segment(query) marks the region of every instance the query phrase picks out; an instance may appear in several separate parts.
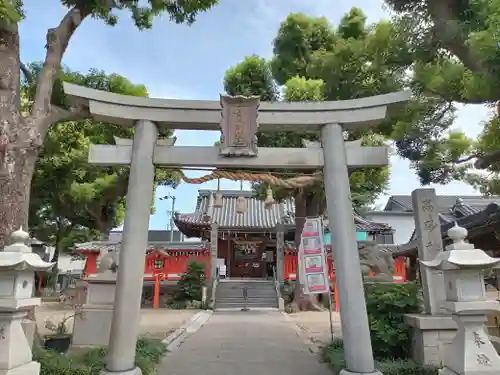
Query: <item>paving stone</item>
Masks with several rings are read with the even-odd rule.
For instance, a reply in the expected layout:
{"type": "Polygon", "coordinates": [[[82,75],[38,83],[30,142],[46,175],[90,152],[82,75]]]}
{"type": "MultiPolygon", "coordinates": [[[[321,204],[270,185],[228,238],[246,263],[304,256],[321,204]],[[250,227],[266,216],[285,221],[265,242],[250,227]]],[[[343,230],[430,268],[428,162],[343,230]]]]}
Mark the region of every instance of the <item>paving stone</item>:
{"type": "Polygon", "coordinates": [[[331,375],[331,371],[324,364],[320,363],[318,358],[310,352],[303,338],[299,337],[291,325],[280,312],[272,311],[248,312],[215,312],[209,321],[198,331],[191,336],[177,349],[168,355],[158,370],[157,375],[192,375],[196,374],[211,375],[255,375],[259,374],[286,375],[331,375]]]}

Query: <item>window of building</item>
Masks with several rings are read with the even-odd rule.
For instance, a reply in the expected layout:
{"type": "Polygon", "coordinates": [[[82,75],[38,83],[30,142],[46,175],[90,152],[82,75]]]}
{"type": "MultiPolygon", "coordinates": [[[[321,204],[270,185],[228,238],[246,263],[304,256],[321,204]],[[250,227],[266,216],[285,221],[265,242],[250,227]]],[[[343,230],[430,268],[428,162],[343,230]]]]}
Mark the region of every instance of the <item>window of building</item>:
{"type": "Polygon", "coordinates": [[[381,244],[394,244],[394,234],[392,233],[378,233],[380,234],[376,234],[375,239],[376,243],[381,244]]]}

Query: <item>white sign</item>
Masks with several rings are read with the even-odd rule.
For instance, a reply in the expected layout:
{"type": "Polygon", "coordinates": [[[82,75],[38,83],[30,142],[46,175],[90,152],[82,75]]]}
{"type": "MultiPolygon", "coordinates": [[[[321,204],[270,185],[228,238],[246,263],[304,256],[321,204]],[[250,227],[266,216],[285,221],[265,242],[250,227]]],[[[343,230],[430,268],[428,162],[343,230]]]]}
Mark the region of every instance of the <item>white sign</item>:
{"type": "Polygon", "coordinates": [[[305,294],[316,294],[329,293],[330,287],[328,277],[328,270],[325,247],[323,241],[323,228],[321,218],[314,218],[312,219],[306,219],[301,237],[301,244],[299,250],[300,281],[303,285],[305,294]]]}

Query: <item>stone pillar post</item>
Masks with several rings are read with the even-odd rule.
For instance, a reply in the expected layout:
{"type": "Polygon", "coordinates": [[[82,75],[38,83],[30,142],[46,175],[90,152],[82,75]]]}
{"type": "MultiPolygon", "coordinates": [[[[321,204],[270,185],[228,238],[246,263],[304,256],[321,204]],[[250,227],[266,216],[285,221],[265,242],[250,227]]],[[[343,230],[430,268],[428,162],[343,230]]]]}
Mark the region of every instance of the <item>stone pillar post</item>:
{"type": "Polygon", "coordinates": [[[340,374],[355,373],[363,374],[375,372],[367,313],[355,229],[345,148],[342,127],[338,124],[328,124],[323,127],[321,132],[324,161],[324,181],[327,200],[329,225],[332,238],[332,248],[336,271],[336,276],[340,307],[340,312],[345,354],[346,368],[342,370],[340,374]]]}
{"type": "Polygon", "coordinates": [[[140,369],[135,366],[135,354],[137,338],[139,332],[141,300],[145,258],[144,254],[148,241],[149,218],[151,213],[151,204],[153,197],[155,168],[153,162],[153,154],[158,135],[157,128],[153,122],[140,120],[136,125],[132,148],[131,165],[127,196],[126,215],[123,234],[122,246],[119,256],[119,262],[113,316],[110,335],[108,360],[103,374],[112,374],[117,373],[130,375],[141,374],[140,369]]]}
{"type": "MultiPolygon", "coordinates": [[[[412,192],[412,203],[414,211],[414,215],[416,235],[418,242],[418,260],[423,261],[434,260],[443,250],[441,227],[438,215],[438,207],[436,203],[436,194],[434,189],[417,189],[412,192]]],[[[425,313],[432,315],[443,314],[449,314],[444,310],[445,292],[443,272],[438,270],[430,269],[421,264],[420,268],[424,301],[425,313]]]]}
{"type": "Polygon", "coordinates": [[[210,270],[211,268],[210,279],[212,283],[217,277],[217,269],[218,247],[218,224],[216,223],[212,223],[214,224],[211,224],[210,247],[210,270]]]}
{"type": "Polygon", "coordinates": [[[279,223],[276,227],[276,265],[277,279],[281,286],[284,282],[284,227],[283,223],[279,223]]]}
{"type": "Polygon", "coordinates": [[[114,297],[116,289],[116,274],[111,271],[107,271],[90,277],[86,279],[87,287],[86,298],[81,309],[81,314],[75,316],[74,321],[72,344],[73,347],[106,346],[109,341],[114,304],[114,297]]]}

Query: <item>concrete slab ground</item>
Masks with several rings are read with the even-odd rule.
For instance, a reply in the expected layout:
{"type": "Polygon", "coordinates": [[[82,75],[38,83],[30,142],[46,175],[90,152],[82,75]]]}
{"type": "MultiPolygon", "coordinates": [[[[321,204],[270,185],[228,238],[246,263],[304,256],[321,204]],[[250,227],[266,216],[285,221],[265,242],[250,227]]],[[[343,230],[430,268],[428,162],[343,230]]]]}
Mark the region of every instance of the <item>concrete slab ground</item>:
{"type": "Polygon", "coordinates": [[[331,371],[312,354],[302,338],[298,336],[289,321],[278,311],[250,311],[248,312],[216,312],[197,332],[193,334],[176,350],[169,353],[157,371],[157,375],[180,375],[193,374],[216,375],[226,374],[243,375],[268,374],[277,375],[331,375],[331,371]]]}
{"type": "MultiPolygon", "coordinates": [[[[305,311],[287,315],[288,320],[294,323],[302,332],[305,337],[311,341],[320,345],[327,344],[331,341],[329,315],[329,311],[305,311]]],[[[332,317],[334,336],[342,336],[340,321],[340,314],[337,312],[333,312],[332,317]]]]}
{"type": "MultiPolygon", "coordinates": [[[[167,334],[179,328],[196,314],[199,310],[181,310],[151,309],[141,309],[141,317],[140,334],[153,338],[164,339],[167,334]]],[[[70,307],[66,305],[58,303],[45,303],[36,308],[36,313],[37,323],[40,334],[46,334],[51,333],[45,327],[45,321],[48,317],[55,322],[59,322],[67,316],[74,314],[74,310],[70,307]]],[[[72,330],[72,318],[68,323],[68,328],[72,330]]]]}

